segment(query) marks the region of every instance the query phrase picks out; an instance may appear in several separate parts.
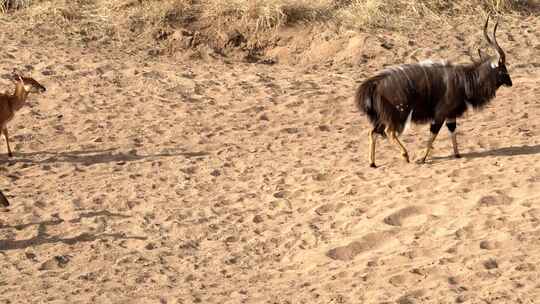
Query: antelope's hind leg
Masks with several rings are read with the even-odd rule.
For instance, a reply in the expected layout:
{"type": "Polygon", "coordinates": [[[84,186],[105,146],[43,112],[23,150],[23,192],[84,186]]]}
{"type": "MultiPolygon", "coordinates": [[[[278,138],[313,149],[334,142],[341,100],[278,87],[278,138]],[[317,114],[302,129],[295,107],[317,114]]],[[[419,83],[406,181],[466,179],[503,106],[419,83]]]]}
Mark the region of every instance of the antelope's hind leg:
{"type": "Polygon", "coordinates": [[[447,119],[446,124],[446,126],[450,133],[451,137],[454,154],[455,158],[460,158],[461,156],[459,152],[457,141],[457,137],[456,130],[457,126],[456,119],[447,119]]]}
{"type": "Polygon", "coordinates": [[[424,155],[419,161],[419,163],[424,164],[427,158],[430,154],[433,148],[433,143],[435,140],[443,124],[442,122],[432,122],[430,128],[430,133],[431,135],[428,141],[426,149],[424,155]]]}
{"type": "Polygon", "coordinates": [[[8,152],[8,156],[11,157],[13,156],[12,152],[10,148],[8,136],[8,133],[7,126],[4,126],[1,130],[5,138],[8,152]]]}
{"type": "Polygon", "coordinates": [[[407,150],[406,149],[399,139],[398,139],[396,131],[386,128],[385,132],[391,141],[398,145],[399,149],[400,149],[402,158],[408,163],[410,162],[407,150]]]}
{"type": "Polygon", "coordinates": [[[374,168],[378,168],[375,164],[375,155],[376,145],[377,135],[383,136],[384,138],[385,132],[385,126],[382,124],[378,124],[372,128],[368,133],[369,145],[369,157],[370,167],[374,168]]]}
{"type": "Polygon", "coordinates": [[[375,164],[375,155],[376,135],[376,131],[377,130],[373,129],[368,132],[369,141],[369,157],[370,167],[374,168],[378,168],[377,167],[375,164]]]}

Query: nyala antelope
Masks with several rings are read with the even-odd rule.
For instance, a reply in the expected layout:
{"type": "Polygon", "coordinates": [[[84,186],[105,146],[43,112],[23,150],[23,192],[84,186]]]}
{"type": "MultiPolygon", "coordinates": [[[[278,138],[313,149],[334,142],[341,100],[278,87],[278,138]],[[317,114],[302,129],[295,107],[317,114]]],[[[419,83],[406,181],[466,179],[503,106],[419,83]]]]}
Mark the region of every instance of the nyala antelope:
{"type": "Polygon", "coordinates": [[[9,157],[13,156],[9,143],[7,123],[13,119],[15,112],[21,109],[26,103],[29,93],[41,93],[46,91],[46,88],[39,83],[33,78],[21,76],[18,72],[14,70],[11,79],[15,84],[15,90],[13,94],[4,93],[0,93],[0,132],[4,135],[6,142],[9,157]]]}
{"type": "Polygon", "coordinates": [[[497,89],[503,85],[512,87],[512,81],[505,65],[505,54],[496,39],[497,22],[494,27],[492,38],[488,36],[487,29],[490,16],[488,16],[483,29],[484,36],[488,43],[496,52],[496,56],[487,56],[479,50],[480,60],[469,64],[455,64],[445,61],[438,62],[428,61],[412,64],[405,64],[387,69],[361,83],[355,94],[355,102],[361,111],[367,115],[372,126],[369,132],[369,157],[370,167],[376,168],[375,161],[376,134],[386,137],[398,146],[405,161],[409,162],[409,156],[407,150],[398,138],[408,123],[412,122],[421,124],[430,122],[430,135],[424,155],[418,162],[424,164],[432,149],[433,143],[444,122],[450,132],[455,157],[460,158],[456,137],[456,118],[461,117],[468,108],[480,109],[495,97],[497,89]]]}

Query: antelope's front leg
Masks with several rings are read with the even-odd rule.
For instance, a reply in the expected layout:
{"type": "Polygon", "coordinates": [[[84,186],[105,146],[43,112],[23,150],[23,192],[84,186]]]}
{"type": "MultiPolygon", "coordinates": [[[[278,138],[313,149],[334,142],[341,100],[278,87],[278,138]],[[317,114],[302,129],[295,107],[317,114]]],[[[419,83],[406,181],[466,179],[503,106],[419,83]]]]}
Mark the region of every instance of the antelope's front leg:
{"type": "Polygon", "coordinates": [[[428,141],[426,149],[424,155],[419,161],[419,163],[423,164],[426,160],[429,155],[430,155],[431,151],[433,148],[433,143],[435,140],[443,124],[442,122],[436,122],[436,121],[431,123],[430,129],[430,133],[431,135],[428,141]]]}
{"type": "Polygon", "coordinates": [[[375,148],[376,142],[375,131],[375,127],[374,129],[370,130],[368,134],[369,140],[369,157],[370,167],[374,168],[378,167],[375,164],[375,148]]]}
{"type": "Polygon", "coordinates": [[[460,158],[461,156],[459,152],[457,141],[457,134],[456,130],[457,126],[456,119],[454,118],[452,119],[447,119],[446,123],[446,127],[447,127],[450,133],[451,137],[454,154],[455,158],[460,158]]]}
{"type": "Polygon", "coordinates": [[[13,155],[10,146],[9,142],[7,126],[4,126],[2,130],[2,132],[5,138],[8,152],[8,157],[12,157],[13,155]]]}

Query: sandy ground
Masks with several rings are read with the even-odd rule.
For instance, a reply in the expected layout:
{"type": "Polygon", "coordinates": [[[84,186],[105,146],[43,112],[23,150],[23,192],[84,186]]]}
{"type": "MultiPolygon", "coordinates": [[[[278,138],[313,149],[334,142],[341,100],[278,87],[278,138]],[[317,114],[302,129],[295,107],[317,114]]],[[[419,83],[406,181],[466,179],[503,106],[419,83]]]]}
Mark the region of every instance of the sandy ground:
{"type": "MultiPolygon", "coordinates": [[[[538,17],[501,26],[500,42],[506,50],[514,87],[500,89],[497,98],[483,112],[469,113],[457,123],[463,159],[453,159],[450,139],[445,129],[435,144],[434,158],[426,165],[404,164],[396,148],[385,141],[379,141],[377,158],[380,169],[367,168],[367,120],[359,114],[351,100],[357,83],[387,63],[399,63],[409,57],[398,49],[393,56],[356,54],[350,58],[369,58],[364,63],[302,66],[241,64],[128,54],[110,47],[86,47],[46,33],[29,34],[23,39],[15,39],[15,32],[2,32],[1,69],[7,74],[17,65],[48,87],[44,96],[31,95],[30,106],[20,111],[9,126],[15,157],[0,156],[0,185],[13,205],[0,215],[0,303],[519,303],[540,302],[540,206],[540,132],[536,124],[540,121],[540,35],[538,17]]],[[[461,39],[465,46],[481,36],[478,27],[461,27],[456,37],[446,40],[430,32],[417,38],[417,45],[440,46],[416,52],[419,60],[427,54],[462,58],[462,47],[453,43],[461,39]]],[[[414,158],[418,158],[428,136],[428,126],[415,126],[402,137],[414,158]]],[[[6,78],[0,80],[6,91],[13,88],[6,78]]]]}

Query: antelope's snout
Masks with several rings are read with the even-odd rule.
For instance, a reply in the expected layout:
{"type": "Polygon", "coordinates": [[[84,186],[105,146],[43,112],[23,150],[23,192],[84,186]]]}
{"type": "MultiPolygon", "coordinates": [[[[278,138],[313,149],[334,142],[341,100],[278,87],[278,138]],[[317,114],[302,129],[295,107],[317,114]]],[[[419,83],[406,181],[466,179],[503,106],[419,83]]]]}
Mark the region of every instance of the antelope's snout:
{"type": "Polygon", "coordinates": [[[509,76],[508,74],[503,77],[503,85],[504,85],[508,87],[512,87],[512,81],[510,77],[510,74],[509,76]]]}

